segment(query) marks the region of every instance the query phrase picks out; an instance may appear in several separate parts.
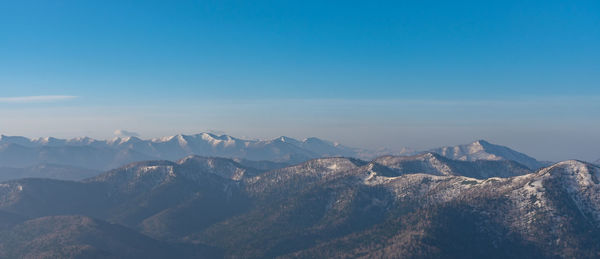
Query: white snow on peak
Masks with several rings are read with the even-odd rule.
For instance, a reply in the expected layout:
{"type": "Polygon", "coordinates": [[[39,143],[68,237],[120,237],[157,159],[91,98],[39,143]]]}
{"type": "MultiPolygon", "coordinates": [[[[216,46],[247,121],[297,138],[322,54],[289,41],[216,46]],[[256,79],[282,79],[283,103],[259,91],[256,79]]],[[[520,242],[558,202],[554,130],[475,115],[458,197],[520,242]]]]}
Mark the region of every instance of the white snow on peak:
{"type": "Polygon", "coordinates": [[[166,136],[158,138],[153,139],[152,141],[155,142],[168,142],[175,138],[176,136],[174,135],[172,136],[166,136]]]}
{"type": "Polygon", "coordinates": [[[119,144],[123,144],[130,141],[131,139],[131,137],[124,137],[120,139],[119,144]]]}
{"type": "Polygon", "coordinates": [[[542,169],[535,173],[504,179],[514,184],[506,185],[517,187],[508,194],[515,202],[516,208],[519,215],[513,223],[517,227],[528,227],[538,219],[541,213],[546,218],[553,219],[557,218],[555,203],[552,196],[547,194],[550,192],[557,192],[557,189],[562,189],[560,192],[566,191],[569,199],[574,201],[580,211],[598,215],[598,206],[590,206],[590,204],[600,204],[600,194],[597,186],[585,186],[589,181],[585,176],[582,178],[578,175],[590,170],[585,164],[578,161],[571,160],[569,161],[564,161],[542,169]]]}
{"type": "Polygon", "coordinates": [[[184,135],[182,135],[180,134],[176,136],[178,141],[179,145],[183,146],[187,146],[188,144],[187,140],[186,140],[184,135]]]}
{"type": "Polygon", "coordinates": [[[561,167],[562,173],[575,178],[580,186],[592,186],[598,184],[600,179],[600,172],[599,168],[592,166],[580,161],[574,160],[569,160],[560,162],[550,167],[551,168],[561,167]]]}
{"type": "Polygon", "coordinates": [[[546,194],[547,188],[563,188],[569,195],[583,214],[591,216],[591,219],[600,222],[600,168],[577,160],[567,160],[542,169],[536,173],[513,178],[517,181],[524,181],[523,189],[516,189],[513,194],[516,199],[520,201],[526,223],[535,219],[534,211],[527,209],[527,205],[533,200],[533,204],[538,208],[542,208],[550,214],[554,213],[553,209],[546,194]],[[551,181],[555,184],[545,186],[545,181],[551,181]]]}
{"type": "Polygon", "coordinates": [[[213,134],[207,133],[201,133],[200,135],[202,139],[207,141],[211,141],[215,139],[215,136],[213,134]]]}
{"type": "Polygon", "coordinates": [[[95,140],[89,137],[77,137],[67,141],[70,143],[88,144],[90,144],[96,141],[95,140]]]}
{"type": "Polygon", "coordinates": [[[39,137],[41,138],[34,139],[34,143],[35,142],[43,144],[48,144],[51,140],[53,138],[49,137],[39,137]]]}
{"type": "Polygon", "coordinates": [[[511,160],[522,164],[532,169],[537,169],[543,166],[544,164],[524,154],[503,146],[492,144],[484,140],[478,140],[469,144],[438,148],[431,151],[451,159],[466,161],[487,160],[511,160]]]}
{"type": "Polygon", "coordinates": [[[233,146],[236,144],[236,140],[230,136],[226,135],[217,136],[210,133],[201,133],[200,135],[201,139],[205,141],[214,147],[221,145],[225,146],[223,147],[228,147],[233,146]]]}

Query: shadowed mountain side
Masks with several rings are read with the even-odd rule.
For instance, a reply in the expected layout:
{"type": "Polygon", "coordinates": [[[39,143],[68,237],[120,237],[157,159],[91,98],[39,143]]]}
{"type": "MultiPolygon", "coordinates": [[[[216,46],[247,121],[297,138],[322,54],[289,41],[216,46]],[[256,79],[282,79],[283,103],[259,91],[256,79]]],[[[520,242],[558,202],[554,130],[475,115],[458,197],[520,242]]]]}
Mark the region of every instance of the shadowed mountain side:
{"type": "MultiPolygon", "coordinates": [[[[12,229],[25,219],[61,215],[82,215],[118,224],[157,240],[184,245],[196,244],[221,249],[227,258],[302,257],[392,257],[402,254],[415,257],[478,258],[493,250],[500,257],[510,256],[523,257],[531,256],[572,258],[593,257],[600,252],[600,168],[578,161],[564,161],[530,174],[523,165],[508,161],[455,161],[430,153],[411,157],[382,157],[370,162],[340,157],[315,159],[299,164],[266,172],[244,166],[231,159],[190,156],[176,162],[154,161],[134,163],[81,182],[60,181],[45,179],[21,179],[0,184],[0,210],[20,217],[5,225],[12,229]]],[[[74,236],[72,241],[75,245],[56,243],[56,247],[88,251],[79,246],[80,236],[74,236]]],[[[29,250],[12,250],[15,255],[25,255],[29,250]]]]}
{"type": "Polygon", "coordinates": [[[32,167],[39,164],[52,164],[69,166],[83,168],[90,170],[106,170],[136,161],[140,161],[156,159],[155,157],[146,155],[129,149],[117,149],[106,147],[78,146],[38,146],[26,147],[11,143],[0,144],[0,166],[21,168],[28,167],[32,167]]]}
{"type": "Polygon", "coordinates": [[[171,257],[180,258],[185,257],[192,258],[215,258],[221,256],[218,251],[207,247],[181,244],[174,245],[152,239],[127,228],[117,225],[81,216],[53,216],[29,220],[14,226],[10,230],[0,231],[0,257],[5,258],[131,258],[164,258],[171,257]]]}
{"type": "Polygon", "coordinates": [[[98,175],[100,171],[63,165],[47,164],[42,164],[24,168],[0,167],[0,182],[23,178],[45,178],[65,180],[80,180],[98,175]]]}

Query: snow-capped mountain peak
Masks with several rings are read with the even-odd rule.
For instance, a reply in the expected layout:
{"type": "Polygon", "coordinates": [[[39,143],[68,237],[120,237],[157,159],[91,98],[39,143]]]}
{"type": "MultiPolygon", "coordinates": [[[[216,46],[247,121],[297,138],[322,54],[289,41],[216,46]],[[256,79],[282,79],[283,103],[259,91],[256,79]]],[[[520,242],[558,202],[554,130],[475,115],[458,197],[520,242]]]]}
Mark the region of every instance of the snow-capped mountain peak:
{"type": "Polygon", "coordinates": [[[600,168],[590,164],[581,161],[575,160],[569,160],[565,161],[562,161],[542,170],[541,170],[540,174],[556,173],[560,173],[564,176],[574,179],[581,186],[591,186],[600,184],[600,168]]]}
{"type": "Polygon", "coordinates": [[[133,136],[128,136],[130,137],[124,137],[120,139],[119,144],[125,144],[138,143],[143,142],[143,140],[137,137],[133,136]]]}
{"type": "Polygon", "coordinates": [[[544,166],[545,164],[533,158],[504,146],[496,145],[484,140],[478,140],[469,144],[453,146],[450,146],[429,150],[451,159],[465,161],[488,160],[511,160],[522,164],[532,169],[537,169],[544,166]]]}
{"type": "Polygon", "coordinates": [[[33,139],[32,142],[33,142],[40,145],[52,146],[56,146],[65,145],[67,142],[68,141],[64,139],[60,139],[52,137],[43,137],[41,138],[33,139]]]}
{"type": "Polygon", "coordinates": [[[298,146],[302,144],[302,142],[296,139],[289,137],[285,136],[281,136],[279,137],[274,139],[273,141],[277,141],[279,142],[292,144],[298,146]]]}
{"type": "Polygon", "coordinates": [[[95,142],[97,141],[89,137],[77,137],[69,140],[67,140],[68,145],[69,144],[78,145],[87,145],[95,142]]]}

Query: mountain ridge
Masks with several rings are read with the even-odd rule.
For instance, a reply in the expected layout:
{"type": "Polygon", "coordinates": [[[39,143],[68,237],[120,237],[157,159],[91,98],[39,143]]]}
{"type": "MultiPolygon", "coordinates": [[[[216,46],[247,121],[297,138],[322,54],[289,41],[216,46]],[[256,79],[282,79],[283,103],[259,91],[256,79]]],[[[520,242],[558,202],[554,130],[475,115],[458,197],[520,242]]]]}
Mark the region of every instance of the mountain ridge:
{"type": "MultiPolygon", "coordinates": [[[[369,161],[343,157],[319,158],[279,169],[254,171],[232,159],[189,156],[174,162],[165,160],[137,162],[79,182],[44,179],[20,179],[0,184],[0,216],[11,220],[0,233],[9,236],[20,235],[19,222],[60,215],[78,215],[120,225],[159,241],[184,245],[195,244],[224,251],[227,258],[304,257],[390,257],[400,254],[416,257],[477,257],[494,252],[499,256],[586,257],[600,252],[600,246],[595,241],[600,233],[600,168],[585,162],[570,160],[557,163],[534,172],[515,162],[501,160],[485,161],[461,161],[448,159],[436,153],[427,153],[410,157],[383,157],[369,161]],[[482,173],[481,162],[501,168],[482,173]],[[516,170],[507,175],[506,170],[516,170]]],[[[69,238],[69,244],[81,244],[81,238],[97,231],[92,227],[77,228],[82,233],[69,238]]],[[[42,220],[43,224],[27,225],[28,232],[48,233],[52,221],[42,220]]],[[[27,239],[20,241],[10,238],[2,244],[18,247],[33,243],[27,239]]],[[[105,246],[102,238],[95,246],[105,246]]],[[[17,256],[26,250],[15,250],[17,256]]],[[[109,238],[112,232],[101,235],[109,238]]]]}
{"type": "MultiPolygon", "coordinates": [[[[449,159],[467,161],[488,160],[492,161],[499,160],[513,161],[523,164],[533,171],[547,164],[504,146],[492,144],[484,140],[479,140],[469,144],[435,149],[424,152],[415,152],[405,149],[395,154],[389,150],[370,150],[347,147],[338,143],[312,137],[300,140],[284,136],[266,140],[245,140],[226,135],[219,135],[208,133],[200,133],[192,135],[177,135],[143,140],[137,137],[118,137],[108,140],[97,140],[87,137],[68,139],[59,139],[50,137],[33,139],[21,137],[0,136],[0,167],[25,168],[32,167],[38,164],[56,164],[99,171],[105,171],[138,161],[166,160],[175,161],[183,157],[191,155],[206,157],[220,157],[236,159],[240,163],[263,169],[275,169],[323,157],[352,157],[368,161],[383,155],[411,155],[431,153],[437,153],[449,159]]],[[[75,179],[66,177],[54,177],[58,179],[75,179]]]]}
{"type": "Polygon", "coordinates": [[[548,163],[539,161],[523,153],[511,149],[507,147],[494,144],[484,140],[478,140],[468,144],[452,146],[447,146],[429,150],[429,152],[434,152],[451,159],[466,161],[487,160],[510,160],[518,162],[534,170],[548,165],[548,163]]]}
{"type": "Polygon", "coordinates": [[[33,139],[1,135],[0,140],[0,152],[6,153],[5,157],[11,156],[15,159],[0,160],[0,165],[19,167],[31,166],[41,162],[48,162],[60,164],[68,164],[56,155],[62,153],[66,154],[87,152],[103,154],[100,159],[102,163],[87,163],[91,169],[96,169],[106,170],[135,161],[164,159],[169,160],[175,160],[188,155],[236,158],[254,161],[267,161],[291,164],[326,156],[362,156],[368,152],[359,153],[360,149],[349,148],[339,144],[315,138],[307,138],[303,140],[298,140],[287,137],[263,140],[248,140],[240,139],[226,135],[217,135],[209,133],[201,133],[192,135],[178,135],[144,140],[137,137],[118,137],[108,140],[97,140],[86,137],[67,139],[59,139],[50,137],[33,139]]]}

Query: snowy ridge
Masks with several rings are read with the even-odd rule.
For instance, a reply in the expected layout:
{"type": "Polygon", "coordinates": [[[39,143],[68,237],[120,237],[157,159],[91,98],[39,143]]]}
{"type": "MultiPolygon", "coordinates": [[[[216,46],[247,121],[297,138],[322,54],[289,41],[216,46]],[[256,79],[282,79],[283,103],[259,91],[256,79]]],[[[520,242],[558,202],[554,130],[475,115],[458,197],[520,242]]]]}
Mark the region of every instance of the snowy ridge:
{"type": "Polygon", "coordinates": [[[470,177],[480,179],[486,179],[492,177],[508,177],[527,174],[531,173],[531,170],[515,162],[503,160],[490,160],[462,161],[452,160],[435,153],[426,153],[414,156],[385,156],[377,158],[373,162],[387,167],[399,174],[409,174],[422,173],[441,176],[448,176],[452,175],[470,177]]]}
{"type": "MultiPolygon", "coordinates": [[[[514,178],[508,186],[517,186],[509,194],[515,205],[512,222],[513,228],[524,229],[526,233],[536,233],[547,225],[552,226],[551,231],[555,236],[561,236],[564,229],[557,227],[567,224],[564,217],[560,215],[564,200],[556,200],[556,195],[572,201],[582,217],[592,225],[596,227],[600,226],[600,181],[600,168],[577,160],[567,160],[542,169],[536,173],[514,178]]],[[[533,240],[539,238],[534,234],[526,234],[527,238],[533,240]]]]}
{"type": "Polygon", "coordinates": [[[171,181],[176,177],[175,171],[175,163],[167,161],[154,161],[152,162],[146,162],[134,163],[121,168],[112,170],[93,178],[86,180],[86,182],[103,182],[108,184],[114,191],[118,191],[120,193],[134,193],[148,191],[158,187],[171,181]]]}
{"type": "Polygon", "coordinates": [[[195,156],[189,156],[176,162],[164,161],[152,161],[135,163],[116,169],[110,171],[93,178],[87,179],[86,182],[103,182],[116,187],[121,193],[134,193],[151,190],[179,178],[185,181],[200,183],[204,180],[206,176],[213,175],[227,180],[240,181],[243,177],[258,174],[257,170],[245,167],[230,159],[220,158],[211,158],[195,156]]]}
{"type": "Polygon", "coordinates": [[[297,165],[275,170],[267,173],[268,174],[276,175],[277,178],[283,178],[301,175],[315,177],[323,177],[354,169],[365,162],[359,160],[339,157],[341,158],[324,158],[311,160],[297,165]]]}
{"type": "Polygon", "coordinates": [[[424,173],[436,175],[454,175],[453,170],[445,163],[439,160],[438,155],[429,152],[424,154],[413,156],[406,157],[400,156],[386,156],[375,159],[374,162],[378,163],[393,169],[407,173],[424,173]]]}
{"type": "MultiPolygon", "coordinates": [[[[352,157],[369,161],[379,156],[382,164],[390,164],[381,155],[404,155],[416,153],[406,148],[396,152],[387,149],[371,150],[352,148],[337,143],[316,138],[308,138],[300,140],[284,136],[266,140],[253,140],[241,139],[226,135],[217,135],[210,133],[201,133],[192,135],[177,135],[151,139],[147,140],[132,136],[128,137],[119,137],[108,140],[97,140],[87,137],[68,139],[60,139],[49,137],[34,139],[19,137],[0,136],[0,166],[24,168],[43,163],[48,163],[87,168],[95,170],[109,170],[132,162],[154,160],[165,160],[176,161],[184,156],[194,155],[208,157],[221,157],[252,161],[267,161],[288,164],[297,164],[313,159],[327,157],[352,157]]],[[[464,161],[514,161],[524,165],[533,170],[541,167],[544,163],[505,147],[492,144],[482,140],[466,145],[446,147],[422,153],[420,170],[430,174],[434,172],[439,175],[453,175],[457,174],[452,167],[447,166],[443,159],[450,159],[464,161]]],[[[413,165],[401,165],[405,167],[417,167],[415,160],[413,165]]],[[[398,164],[403,159],[393,158],[398,164]]],[[[415,158],[414,154],[410,159],[415,158]]]]}
{"type": "Polygon", "coordinates": [[[181,134],[146,140],[135,137],[118,137],[108,140],[97,140],[87,137],[82,137],[70,139],[60,139],[49,137],[34,139],[19,137],[0,136],[0,150],[7,153],[6,158],[14,155],[15,159],[0,160],[0,166],[22,167],[35,165],[44,162],[69,165],[82,166],[69,158],[85,155],[87,159],[96,159],[96,163],[90,163],[90,169],[106,170],[132,162],[147,160],[176,160],[189,155],[196,155],[210,157],[217,157],[234,158],[258,161],[284,162],[290,164],[303,162],[314,158],[339,156],[354,157],[360,157],[373,155],[370,151],[359,149],[350,148],[337,143],[314,138],[307,138],[303,140],[298,140],[284,136],[273,139],[263,140],[249,140],[236,138],[228,135],[217,135],[209,133],[200,133],[192,135],[185,135],[181,134]]]}
{"type": "Polygon", "coordinates": [[[484,140],[479,140],[469,144],[439,148],[430,150],[430,152],[434,152],[451,159],[465,161],[488,160],[509,160],[518,162],[534,170],[545,166],[545,164],[535,159],[524,154],[503,146],[492,144],[484,140]]]}
{"type": "Polygon", "coordinates": [[[218,158],[209,158],[197,156],[189,156],[178,161],[177,164],[189,170],[182,170],[182,175],[189,179],[197,180],[198,171],[205,173],[213,174],[228,179],[239,181],[246,176],[256,174],[254,169],[247,168],[240,164],[230,159],[218,158]]]}
{"type": "MultiPolygon", "coordinates": [[[[438,204],[461,199],[473,199],[477,197],[510,197],[511,205],[506,212],[509,216],[506,220],[516,230],[524,233],[527,238],[535,240],[537,232],[548,225],[557,226],[564,225],[566,219],[560,216],[561,209],[556,206],[564,206],[562,199],[555,196],[564,193],[575,203],[577,209],[590,224],[600,227],[600,168],[584,162],[573,160],[567,160],[542,169],[537,172],[508,178],[501,178],[495,177],[484,179],[478,179],[460,176],[418,173],[404,174],[396,176],[388,176],[376,170],[367,169],[358,182],[369,186],[383,186],[395,193],[396,198],[401,202],[416,202],[420,204],[438,204]],[[543,217],[545,221],[541,222],[539,217],[543,217]]],[[[551,229],[556,236],[563,235],[560,228],[551,229]]],[[[393,158],[387,157],[383,161],[389,161],[393,158]]]]}
{"type": "Polygon", "coordinates": [[[256,193],[261,193],[268,192],[297,181],[301,181],[305,183],[315,183],[329,179],[333,179],[352,174],[362,166],[366,164],[366,162],[356,159],[338,157],[334,158],[325,158],[315,159],[296,165],[270,171],[254,177],[246,179],[246,183],[250,184],[250,191],[256,193]]]}
{"type": "Polygon", "coordinates": [[[566,161],[563,161],[541,171],[542,177],[550,177],[557,178],[562,186],[573,199],[580,210],[587,216],[591,217],[596,223],[600,223],[600,168],[587,163],[575,160],[570,160],[566,161]]]}
{"type": "MultiPolygon", "coordinates": [[[[303,163],[274,170],[258,172],[231,159],[189,156],[176,162],[164,161],[151,161],[134,163],[82,182],[74,182],[43,179],[26,179],[0,183],[0,210],[36,217],[50,215],[79,214],[92,216],[125,225],[158,239],[187,238],[194,241],[204,241],[222,237],[229,243],[231,233],[250,239],[247,248],[266,233],[285,233],[292,238],[313,229],[319,229],[322,233],[343,227],[351,230],[350,235],[359,235],[365,231],[365,225],[356,227],[357,222],[366,222],[368,229],[390,233],[389,240],[396,240],[397,233],[406,233],[411,238],[446,238],[449,233],[459,240],[464,233],[467,237],[463,242],[473,242],[491,234],[494,238],[477,244],[506,240],[513,233],[527,244],[535,245],[567,258],[587,258],[591,256],[578,256],[569,249],[575,241],[587,244],[598,236],[600,197],[600,168],[583,162],[572,160],[561,162],[532,173],[523,174],[522,165],[507,161],[463,161],[451,160],[435,153],[429,153],[411,157],[381,157],[370,162],[342,157],[312,159],[303,163]],[[502,170],[516,170],[511,177],[493,177],[508,175],[502,170]],[[395,224],[404,221],[407,216],[412,224],[395,224]],[[204,224],[193,225],[202,219],[204,224]],[[422,237],[413,233],[426,233],[422,237]],[[463,175],[473,175],[481,178],[468,177],[463,175]],[[290,231],[289,226],[299,226],[290,231]],[[479,170],[490,170],[486,174],[479,170]],[[208,227],[212,233],[204,232],[208,227]]],[[[381,232],[371,232],[379,239],[381,232]]],[[[511,243],[507,248],[521,248],[511,243]]],[[[592,246],[592,254],[600,250],[592,246]]],[[[359,237],[359,244],[368,239],[359,237]]],[[[406,239],[397,239],[402,245],[406,239]]],[[[531,250],[535,256],[539,250],[531,250]]]]}
{"type": "Polygon", "coordinates": [[[480,184],[485,181],[472,178],[458,176],[440,176],[425,174],[410,174],[396,177],[391,177],[379,176],[364,182],[368,185],[382,185],[393,191],[396,195],[396,199],[403,201],[407,199],[427,204],[441,203],[451,201],[468,190],[475,188],[481,188],[480,184]]]}

